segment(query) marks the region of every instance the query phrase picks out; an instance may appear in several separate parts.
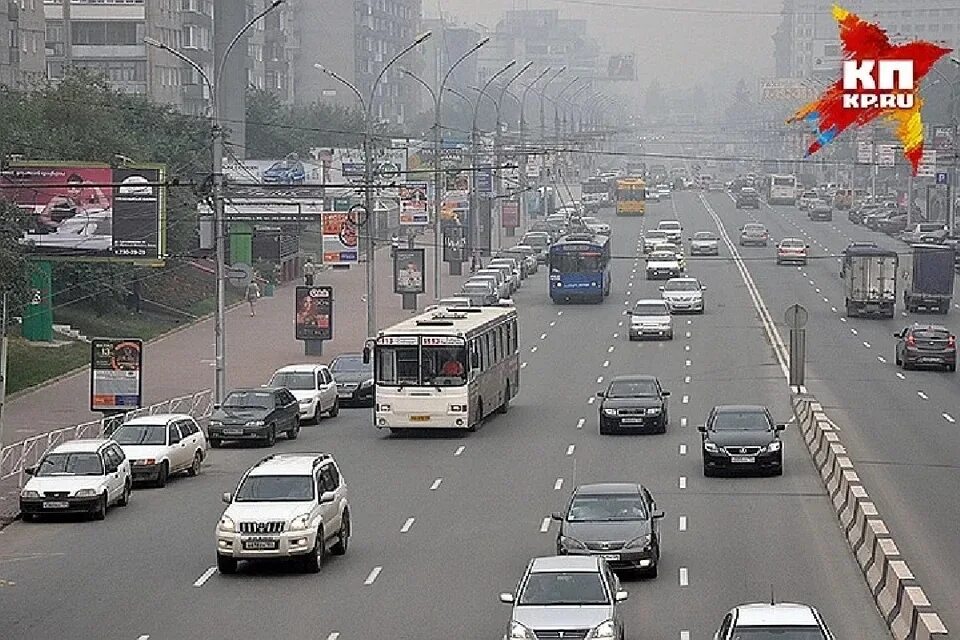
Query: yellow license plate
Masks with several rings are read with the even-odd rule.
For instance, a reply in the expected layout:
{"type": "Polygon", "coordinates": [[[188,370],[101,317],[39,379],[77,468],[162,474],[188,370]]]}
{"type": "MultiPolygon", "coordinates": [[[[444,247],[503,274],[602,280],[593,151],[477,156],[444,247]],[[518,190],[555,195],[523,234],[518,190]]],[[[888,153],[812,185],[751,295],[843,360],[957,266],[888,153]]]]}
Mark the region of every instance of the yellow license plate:
{"type": "Polygon", "coordinates": [[[422,415],[415,415],[410,417],[411,422],[423,422],[428,421],[430,420],[430,416],[422,415]]]}

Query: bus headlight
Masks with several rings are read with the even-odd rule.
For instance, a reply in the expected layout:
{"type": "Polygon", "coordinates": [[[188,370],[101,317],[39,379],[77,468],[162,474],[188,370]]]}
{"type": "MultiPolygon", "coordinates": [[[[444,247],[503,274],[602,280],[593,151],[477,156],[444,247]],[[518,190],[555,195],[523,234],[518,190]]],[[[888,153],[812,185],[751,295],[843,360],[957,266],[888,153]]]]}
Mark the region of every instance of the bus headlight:
{"type": "Polygon", "coordinates": [[[377,411],[380,412],[390,412],[391,410],[391,405],[389,404],[378,404],[377,407],[377,411]]]}
{"type": "Polygon", "coordinates": [[[467,411],[467,406],[459,404],[453,404],[449,406],[449,412],[454,413],[462,413],[467,411]]]}

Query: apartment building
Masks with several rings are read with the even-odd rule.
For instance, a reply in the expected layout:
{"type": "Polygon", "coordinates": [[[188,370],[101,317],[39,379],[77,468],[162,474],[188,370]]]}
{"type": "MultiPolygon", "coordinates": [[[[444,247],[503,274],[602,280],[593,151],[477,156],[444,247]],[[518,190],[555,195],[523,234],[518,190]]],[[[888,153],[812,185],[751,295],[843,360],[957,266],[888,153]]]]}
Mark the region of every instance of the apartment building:
{"type": "Polygon", "coordinates": [[[17,88],[27,88],[44,79],[45,72],[44,57],[44,21],[42,0],[10,0],[6,2],[0,2],[0,25],[6,28],[0,29],[0,84],[17,88]]]}

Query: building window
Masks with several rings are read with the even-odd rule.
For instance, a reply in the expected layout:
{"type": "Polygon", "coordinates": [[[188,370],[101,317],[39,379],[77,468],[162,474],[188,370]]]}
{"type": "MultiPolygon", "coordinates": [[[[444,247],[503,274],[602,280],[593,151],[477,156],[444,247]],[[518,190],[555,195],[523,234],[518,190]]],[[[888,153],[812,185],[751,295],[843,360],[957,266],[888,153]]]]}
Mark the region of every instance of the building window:
{"type": "Polygon", "coordinates": [[[72,25],[72,45],[134,45],[141,44],[143,36],[143,24],[138,22],[124,21],[74,21],[72,25]]]}

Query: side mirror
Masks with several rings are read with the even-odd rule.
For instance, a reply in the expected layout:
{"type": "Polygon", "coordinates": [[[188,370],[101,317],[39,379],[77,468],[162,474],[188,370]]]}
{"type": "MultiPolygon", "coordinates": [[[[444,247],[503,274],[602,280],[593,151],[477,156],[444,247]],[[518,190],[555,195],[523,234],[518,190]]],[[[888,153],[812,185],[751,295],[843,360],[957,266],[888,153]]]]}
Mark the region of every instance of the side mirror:
{"type": "Polygon", "coordinates": [[[600,391],[596,393],[596,397],[600,398],[604,398],[605,396],[605,392],[601,391],[600,391]]]}
{"type": "Polygon", "coordinates": [[[629,316],[633,315],[633,311],[631,310],[625,310],[622,315],[629,316]]]}
{"type": "Polygon", "coordinates": [[[707,287],[705,285],[701,285],[700,288],[701,291],[703,291],[707,290],[707,287]]]}
{"type": "Polygon", "coordinates": [[[561,521],[563,520],[563,514],[560,512],[554,512],[551,515],[552,520],[561,521]]]}
{"type": "Polygon", "coordinates": [[[810,247],[810,245],[808,244],[804,246],[806,247],[805,248],[809,249],[810,247]]]}
{"type": "Polygon", "coordinates": [[[697,428],[699,432],[704,433],[706,433],[707,430],[706,425],[699,425],[697,428]]]}
{"type": "Polygon", "coordinates": [[[224,492],[222,495],[221,499],[223,503],[230,504],[232,501],[232,494],[229,492],[224,492]]]}
{"type": "Polygon", "coordinates": [[[106,472],[109,474],[117,473],[119,469],[119,466],[115,464],[106,467],[106,472]]]}
{"type": "Polygon", "coordinates": [[[321,496],[319,500],[320,504],[325,504],[330,503],[334,501],[336,496],[333,491],[324,491],[321,496]]]}
{"type": "Polygon", "coordinates": [[[652,513],[651,516],[654,519],[662,519],[665,515],[665,513],[661,510],[657,510],[652,513]]]}
{"type": "Polygon", "coordinates": [[[784,431],[787,425],[785,424],[779,424],[775,425],[775,431],[784,431]]]}
{"type": "Polygon", "coordinates": [[[221,405],[219,404],[214,404],[213,407],[214,410],[219,410],[221,407],[221,405]]]}
{"type": "Polygon", "coordinates": [[[37,470],[37,466],[30,466],[24,468],[24,472],[28,475],[32,476],[36,474],[37,470]]]}
{"type": "Polygon", "coordinates": [[[369,346],[364,346],[362,353],[362,360],[364,364],[370,364],[370,350],[369,346]]]}
{"type": "Polygon", "coordinates": [[[893,333],[892,336],[896,338],[900,338],[902,337],[900,333],[893,333]]]}
{"type": "Polygon", "coordinates": [[[615,598],[615,602],[622,602],[627,600],[629,596],[628,592],[623,590],[616,591],[615,598]]]}
{"type": "Polygon", "coordinates": [[[664,397],[669,397],[671,394],[671,392],[665,390],[661,392],[661,395],[664,397]]]}
{"type": "Polygon", "coordinates": [[[502,593],[498,596],[501,603],[510,604],[514,603],[515,599],[513,594],[509,593],[502,593]]]}
{"type": "Polygon", "coordinates": [[[659,286],[658,288],[660,292],[665,291],[665,286],[659,286]]]}

